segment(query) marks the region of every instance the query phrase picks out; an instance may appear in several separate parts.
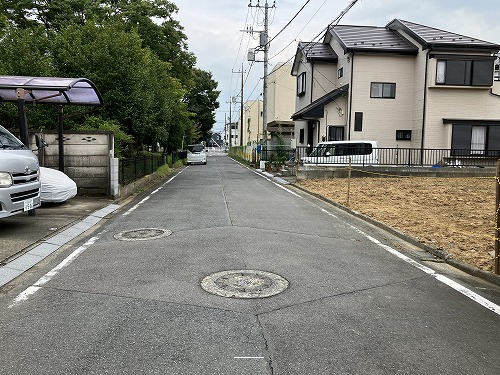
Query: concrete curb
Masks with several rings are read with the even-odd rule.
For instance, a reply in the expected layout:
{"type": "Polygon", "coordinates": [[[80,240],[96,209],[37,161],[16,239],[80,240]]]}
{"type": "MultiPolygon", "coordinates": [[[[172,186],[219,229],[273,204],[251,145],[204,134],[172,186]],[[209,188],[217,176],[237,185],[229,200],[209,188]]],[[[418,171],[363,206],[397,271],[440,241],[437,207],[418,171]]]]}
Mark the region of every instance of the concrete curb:
{"type": "Polygon", "coordinates": [[[441,259],[450,265],[464,272],[473,276],[478,277],[496,285],[500,286],[500,276],[480,269],[455,259],[447,252],[436,248],[432,246],[421,243],[416,239],[385,224],[368,216],[347,207],[315,193],[313,193],[294,184],[290,184],[295,188],[309,194],[334,206],[354,216],[380,228],[400,238],[441,259]]]}

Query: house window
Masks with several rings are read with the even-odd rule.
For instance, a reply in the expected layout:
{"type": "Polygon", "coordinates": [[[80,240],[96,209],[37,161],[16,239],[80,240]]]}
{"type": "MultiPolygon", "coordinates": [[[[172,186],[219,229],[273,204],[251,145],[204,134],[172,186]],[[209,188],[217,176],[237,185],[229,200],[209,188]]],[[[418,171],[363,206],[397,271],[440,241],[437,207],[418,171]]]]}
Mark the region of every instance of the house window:
{"type": "Polygon", "coordinates": [[[370,97],[373,98],[385,98],[394,99],[395,97],[396,84],[394,83],[384,83],[372,82],[371,84],[370,97]]]}
{"type": "Polygon", "coordinates": [[[491,86],[493,82],[494,62],[493,60],[438,60],[437,63],[436,80],[436,84],[443,85],[472,86],[491,86]]]}
{"type": "Polygon", "coordinates": [[[363,113],[364,112],[355,112],[354,130],[355,131],[362,131],[363,113]]]}
{"type": "Polygon", "coordinates": [[[500,126],[496,125],[472,125],[461,124],[457,125],[453,125],[452,138],[452,154],[457,156],[464,155],[476,155],[499,156],[500,148],[500,126]]]}
{"type": "Polygon", "coordinates": [[[329,126],[328,129],[328,141],[339,141],[344,140],[344,126],[329,126]]]}
{"type": "Polygon", "coordinates": [[[304,132],[305,134],[304,128],[301,128],[299,131],[299,143],[303,144],[304,142],[304,132]]]}
{"type": "Polygon", "coordinates": [[[343,77],[343,67],[342,66],[339,70],[338,68],[338,79],[339,79],[343,77]]]}
{"type": "Polygon", "coordinates": [[[396,140],[411,140],[411,136],[412,132],[411,130],[396,130],[396,140]]]}
{"type": "Polygon", "coordinates": [[[471,154],[484,154],[484,153],[486,149],[486,141],[487,127],[485,126],[472,126],[471,139],[471,144],[470,146],[471,150],[471,154]]]}
{"type": "Polygon", "coordinates": [[[297,96],[301,96],[305,95],[306,89],[306,73],[304,72],[297,77],[297,96]]]}

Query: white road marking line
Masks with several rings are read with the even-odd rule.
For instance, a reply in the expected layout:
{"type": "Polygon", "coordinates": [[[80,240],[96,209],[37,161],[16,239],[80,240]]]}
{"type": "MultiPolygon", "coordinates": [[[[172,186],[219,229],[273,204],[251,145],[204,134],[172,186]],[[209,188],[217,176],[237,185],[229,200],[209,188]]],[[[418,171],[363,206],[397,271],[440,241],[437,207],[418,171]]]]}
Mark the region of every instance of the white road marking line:
{"type": "Polygon", "coordinates": [[[234,359],[264,359],[264,357],[250,356],[235,356],[234,359]]]}
{"type": "Polygon", "coordinates": [[[331,213],[324,209],[321,209],[322,212],[326,213],[326,214],[335,218],[339,218],[337,216],[331,213]]]}
{"type": "MultiPolygon", "coordinates": [[[[364,236],[369,240],[375,244],[409,264],[428,274],[449,287],[459,292],[470,299],[500,316],[500,306],[494,303],[447,277],[438,273],[434,270],[412,259],[389,246],[382,243],[354,226],[350,225],[353,229],[364,236]]],[[[321,210],[331,216],[335,216],[334,215],[323,209],[321,210]]]]}
{"type": "Polygon", "coordinates": [[[300,195],[294,192],[280,184],[274,181],[262,174],[256,171],[233,159],[232,160],[239,164],[243,167],[247,169],[261,177],[266,180],[272,183],[278,187],[293,195],[297,197],[302,198],[300,195]]]}
{"type": "Polygon", "coordinates": [[[184,168],[175,175],[168,180],[158,188],[150,193],[150,194],[139,202],[124,213],[123,212],[122,216],[127,216],[134,211],[142,204],[148,200],[151,196],[159,191],[166,185],[176,178],[179,174],[183,172],[184,168]]]}
{"type": "Polygon", "coordinates": [[[76,259],[83,252],[97,241],[99,237],[96,236],[89,239],[86,243],[79,247],[54,268],[46,274],[39,279],[39,280],[19,294],[7,308],[11,308],[15,306],[19,303],[26,300],[40,289],[63,269],[76,259]]]}

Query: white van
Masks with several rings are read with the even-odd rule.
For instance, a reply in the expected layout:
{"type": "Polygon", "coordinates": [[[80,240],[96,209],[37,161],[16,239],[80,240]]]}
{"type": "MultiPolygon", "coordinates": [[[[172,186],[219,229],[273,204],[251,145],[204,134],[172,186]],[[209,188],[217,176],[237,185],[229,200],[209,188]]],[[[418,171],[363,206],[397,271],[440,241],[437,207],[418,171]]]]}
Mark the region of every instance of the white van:
{"type": "Polygon", "coordinates": [[[187,158],[187,165],[192,164],[202,164],[206,165],[207,163],[207,154],[206,156],[205,148],[203,144],[196,144],[192,145],[188,145],[187,158]]]}
{"type": "Polygon", "coordinates": [[[3,218],[27,211],[30,215],[34,215],[34,209],[40,206],[40,187],[39,164],[36,155],[30,150],[18,139],[4,128],[0,125],[0,218],[3,218]]]}
{"type": "Polygon", "coordinates": [[[370,165],[376,165],[379,163],[378,154],[378,145],[376,141],[330,141],[326,142],[319,142],[307,157],[302,158],[302,165],[317,165],[321,166],[338,165],[348,165],[350,162],[354,165],[361,165],[365,166],[370,165]]]}

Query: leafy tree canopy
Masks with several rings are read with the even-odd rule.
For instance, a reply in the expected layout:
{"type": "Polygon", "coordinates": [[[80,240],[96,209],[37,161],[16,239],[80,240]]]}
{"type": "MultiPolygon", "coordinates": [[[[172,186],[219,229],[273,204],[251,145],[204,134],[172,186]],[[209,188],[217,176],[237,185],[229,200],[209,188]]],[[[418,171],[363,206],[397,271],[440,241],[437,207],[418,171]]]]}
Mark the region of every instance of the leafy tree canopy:
{"type": "MultiPolygon", "coordinates": [[[[85,77],[94,82],[101,93],[104,103],[99,112],[99,120],[93,122],[87,117],[73,117],[65,123],[68,128],[100,124],[124,133],[118,139],[127,139],[128,149],[133,139],[137,151],[144,145],[159,145],[173,149],[207,136],[214,123],[214,112],[218,105],[217,83],[208,72],[195,68],[196,58],[188,49],[187,40],[182,27],[174,17],[179,8],[172,2],[167,0],[3,0],[3,7],[0,11],[0,74],[43,76],[85,77]]],[[[30,107],[29,122],[40,128],[55,128],[57,122],[54,109],[39,105],[30,107]]],[[[16,112],[12,106],[4,105],[0,107],[0,121],[7,123],[12,122],[16,112]]],[[[70,108],[66,112],[73,113],[82,109],[70,108]]]]}

